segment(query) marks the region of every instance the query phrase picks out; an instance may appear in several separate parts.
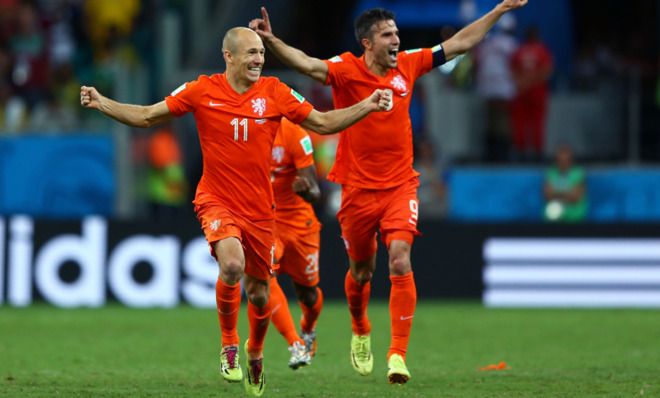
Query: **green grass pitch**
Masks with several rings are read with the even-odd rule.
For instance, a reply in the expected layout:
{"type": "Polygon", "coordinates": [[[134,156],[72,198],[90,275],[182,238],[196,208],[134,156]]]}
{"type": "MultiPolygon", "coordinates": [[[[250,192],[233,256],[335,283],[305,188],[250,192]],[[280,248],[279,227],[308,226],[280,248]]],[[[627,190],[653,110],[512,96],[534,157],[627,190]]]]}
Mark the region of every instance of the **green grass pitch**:
{"type": "MultiPolygon", "coordinates": [[[[621,397],[660,396],[660,312],[651,310],[542,310],[486,309],[476,303],[423,301],[418,304],[408,356],[412,380],[405,386],[392,386],[387,383],[385,356],[390,339],[387,303],[372,302],[370,309],[375,367],[372,376],[363,377],[354,372],[349,362],[350,321],[344,302],[327,303],[318,326],[319,351],[311,367],[292,372],[286,365],[288,354],[285,342],[271,325],[266,347],[267,397],[621,397]],[[480,367],[505,360],[510,368],[500,371],[478,371],[480,367]]],[[[182,307],[170,310],[138,310],[112,306],[103,309],[65,310],[42,306],[23,309],[0,308],[0,396],[125,397],[244,397],[243,385],[224,383],[218,372],[219,332],[215,311],[182,307]]],[[[243,341],[247,336],[246,310],[241,311],[240,333],[243,341]]],[[[298,308],[292,308],[295,319],[299,316],[298,308]]]]}

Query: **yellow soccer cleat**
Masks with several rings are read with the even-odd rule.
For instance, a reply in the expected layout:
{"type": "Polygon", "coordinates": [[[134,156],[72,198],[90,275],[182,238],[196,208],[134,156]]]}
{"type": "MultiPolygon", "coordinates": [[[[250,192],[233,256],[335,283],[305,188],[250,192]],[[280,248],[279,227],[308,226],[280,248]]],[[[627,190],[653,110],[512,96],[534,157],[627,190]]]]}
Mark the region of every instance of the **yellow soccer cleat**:
{"type": "Polygon", "coordinates": [[[248,395],[256,396],[260,396],[264,393],[265,387],[265,376],[263,364],[263,359],[253,360],[249,360],[248,349],[248,341],[246,340],[244,347],[245,353],[247,360],[247,376],[244,381],[245,390],[248,395]]]}
{"type": "Polygon", "coordinates": [[[225,346],[220,355],[220,360],[221,364],[220,369],[221,374],[224,379],[229,382],[240,382],[243,377],[242,371],[239,363],[238,346],[225,346]]]}
{"type": "Polygon", "coordinates": [[[360,336],[353,334],[351,342],[351,362],[354,369],[361,375],[365,376],[371,374],[373,369],[373,358],[371,350],[370,335],[360,336]]]}
{"type": "Polygon", "coordinates": [[[402,356],[398,354],[392,354],[388,361],[388,371],[387,375],[390,384],[405,384],[411,377],[404,360],[402,356]]]}

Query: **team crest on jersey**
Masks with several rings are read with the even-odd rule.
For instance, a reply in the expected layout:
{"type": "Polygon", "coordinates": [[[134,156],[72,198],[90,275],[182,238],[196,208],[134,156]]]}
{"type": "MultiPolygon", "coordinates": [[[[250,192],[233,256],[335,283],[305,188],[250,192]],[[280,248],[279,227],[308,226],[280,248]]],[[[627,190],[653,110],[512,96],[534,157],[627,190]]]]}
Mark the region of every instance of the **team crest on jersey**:
{"type": "Polygon", "coordinates": [[[276,163],[280,163],[283,161],[284,155],[284,148],[281,146],[274,146],[272,150],[272,158],[276,163]]]}
{"type": "Polygon", "coordinates": [[[401,75],[396,75],[390,82],[391,85],[398,91],[402,93],[402,95],[408,94],[407,93],[407,86],[406,82],[401,75]]]}
{"type": "Polygon", "coordinates": [[[263,115],[266,110],[266,99],[262,98],[251,99],[252,108],[254,113],[258,114],[259,116],[263,116],[263,115]]]}
{"type": "Polygon", "coordinates": [[[215,219],[210,223],[209,227],[212,231],[216,231],[220,228],[221,224],[221,220],[217,219],[215,219]]]}

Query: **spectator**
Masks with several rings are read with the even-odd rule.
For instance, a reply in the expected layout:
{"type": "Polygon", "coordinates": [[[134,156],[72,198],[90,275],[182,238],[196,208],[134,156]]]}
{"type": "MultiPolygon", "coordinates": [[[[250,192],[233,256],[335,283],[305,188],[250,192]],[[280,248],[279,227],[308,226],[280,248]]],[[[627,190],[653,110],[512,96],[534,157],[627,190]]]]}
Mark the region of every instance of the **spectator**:
{"type": "Polygon", "coordinates": [[[0,80],[0,134],[5,133],[15,133],[21,130],[25,126],[27,113],[25,104],[22,99],[14,95],[11,86],[6,82],[0,80]]]}
{"type": "Polygon", "coordinates": [[[121,40],[129,37],[133,30],[135,20],[138,16],[141,10],[141,2],[138,0],[116,0],[112,1],[102,0],[87,0],[84,4],[84,14],[88,23],[87,28],[94,48],[101,49],[110,41],[115,40],[121,40]]]}
{"type": "Polygon", "coordinates": [[[46,93],[48,73],[48,65],[46,39],[40,25],[39,17],[35,8],[27,2],[19,7],[16,17],[16,31],[9,39],[9,50],[14,62],[12,77],[13,83],[17,90],[17,94],[22,97],[30,109],[45,97],[46,93]]]}
{"type": "Polygon", "coordinates": [[[53,92],[49,90],[46,93],[45,100],[38,103],[31,112],[28,127],[33,132],[40,132],[55,133],[75,130],[78,124],[77,114],[73,109],[63,106],[57,99],[53,92]]]}
{"type": "Polygon", "coordinates": [[[545,210],[545,220],[551,222],[576,222],[583,221],[587,214],[586,175],[583,168],[574,165],[572,151],[570,147],[566,145],[561,145],[557,150],[555,156],[555,164],[546,171],[544,184],[545,210]]]}
{"type": "Polygon", "coordinates": [[[185,176],[179,145],[170,125],[164,125],[161,129],[157,130],[151,135],[148,145],[148,152],[149,168],[147,178],[147,199],[152,220],[159,222],[168,221],[181,215],[183,211],[183,206],[186,202],[188,185],[185,176]]]}
{"type": "Polygon", "coordinates": [[[548,81],[552,73],[553,67],[552,55],[546,46],[541,42],[538,31],[534,26],[527,29],[526,40],[513,55],[511,64],[513,77],[516,84],[517,92],[513,102],[512,111],[512,118],[516,156],[538,160],[542,158],[548,98],[549,94],[548,81]]]}
{"type": "Polygon", "coordinates": [[[511,72],[511,59],[518,46],[514,33],[516,24],[515,17],[510,14],[505,14],[496,25],[496,30],[486,38],[484,42],[478,46],[475,53],[476,65],[476,88],[479,95],[485,100],[487,109],[486,142],[486,161],[504,161],[509,160],[511,147],[511,123],[510,118],[511,102],[517,90],[511,72]]]}

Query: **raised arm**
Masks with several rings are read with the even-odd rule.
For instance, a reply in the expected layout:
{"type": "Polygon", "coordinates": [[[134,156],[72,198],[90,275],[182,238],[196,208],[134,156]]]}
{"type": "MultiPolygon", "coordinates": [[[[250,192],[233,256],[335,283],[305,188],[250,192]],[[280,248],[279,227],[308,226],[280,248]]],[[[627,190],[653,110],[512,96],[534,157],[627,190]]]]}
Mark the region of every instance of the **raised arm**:
{"type": "Polygon", "coordinates": [[[446,60],[448,61],[459,55],[468,51],[477,45],[484,37],[488,31],[492,28],[502,15],[509,11],[522,7],[526,4],[528,0],[504,0],[497,5],[489,12],[477,20],[468,25],[462,29],[453,36],[442,43],[446,60]]]}
{"type": "Polygon", "coordinates": [[[316,177],[316,170],[314,165],[312,165],[307,167],[297,170],[297,175],[292,185],[292,188],[294,192],[308,202],[313,203],[320,199],[321,194],[316,177]]]}
{"type": "Polygon", "coordinates": [[[83,107],[88,108],[95,109],[108,116],[124,124],[135,127],[147,128],[174,118],[164,100],[152,105],[145,106],[121,103],[113,100],[102,95],[93,87],[82,86],[80,90],[80,102],[83,107]]]}
{"type": "Polygon", "coordinates": [[[319,134],[323,135],[337,133],[354,124],[372,112],[377,111],[386,111],[392,108],[392,92],[388,90],[375,90],[372,95],[357,103],[350,107],[332,110],[327,112],[320,112],[313,109],[308,116],[300,125],[319,134]]]}
{"type": "Polygon", "coordinates": [[[267,11],[265,7],[261,7],[262,18],[253,19],[248,26],[255,31],[274,54],[279,59],[288,66],[322,83],[326,82],[328,71],[328,67],[322,60],[309,56],[302,51],[288,45],[274,35],[267,11]]]}

